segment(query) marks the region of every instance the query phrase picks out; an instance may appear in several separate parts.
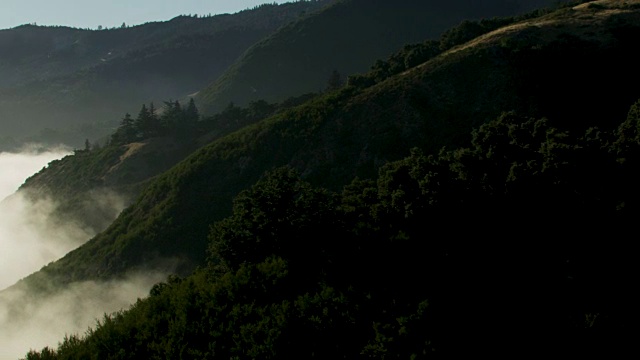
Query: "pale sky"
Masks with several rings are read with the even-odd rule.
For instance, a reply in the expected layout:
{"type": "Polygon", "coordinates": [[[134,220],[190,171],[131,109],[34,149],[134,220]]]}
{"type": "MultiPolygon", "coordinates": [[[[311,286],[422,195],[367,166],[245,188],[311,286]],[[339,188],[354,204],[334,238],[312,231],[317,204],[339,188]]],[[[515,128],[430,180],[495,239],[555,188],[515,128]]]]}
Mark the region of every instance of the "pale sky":
{"type": "Polygon", "coordinates": [[[200,15],[234,13],[264,3],[285,3],[293,0],[146,0],[0,0],[0,29],[5,29],[24,24],[36,23],[38,25],[59,25],[95,29],[100,25],[107,28],[119,27],[123,22],[131,26],[153,21],[164,21],[169,20],[179,15],[200,15]]]}

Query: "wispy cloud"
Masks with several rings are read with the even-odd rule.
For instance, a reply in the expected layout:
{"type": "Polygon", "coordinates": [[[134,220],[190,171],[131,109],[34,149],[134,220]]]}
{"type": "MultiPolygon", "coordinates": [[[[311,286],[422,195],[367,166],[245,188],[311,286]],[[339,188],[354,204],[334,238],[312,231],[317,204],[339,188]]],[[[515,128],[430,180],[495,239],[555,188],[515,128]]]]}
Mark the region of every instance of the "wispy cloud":
{"type": "Polygon", "coordinates": [[[61,158],[69,154],[69,150],[63,147],[49,149],[44,151],[37,144],[32,144],[23,146],[20,152],[12,153],[4,152],[0,152],[0,200],[15,192],[26,179],[40,170],[47,165],[50,161],[61,158]]]}
{"type": "MultiPolygon", "coordinates": [[[[60,158],[68,154],[64,148],[44,151],[31,146],[20,153],[0,153],[0,360],[21,358],[31,349],[39,350],[45,346],[56,347],[66,334],[82,334],[104,314],[126,308],[140,297],[146,296],[152,285],[165,279],[170,270],[148,272],[143,275],[139,274],[120,281],[75,283],[51,294],[33,294],[22,286],[12,286],[19,280],[37,271],[47,264],[60,258],[70,251],[91,238],[100,229],[75,222],[60,221],[60,217],[55,215],[57,203],[48,197],[35,199],[21,192],[15,192],[25,179],[40,170],[52,160],[60,158]]],[[[97,189],[87,194],[85,198],[94,207],[101,210],[95,213],[102,217],[105,225],[112,221],[125,206],[124,200],[104,189],[97,189]]],[[[100,223],[99,219],[91,219],[93,223],[100,223]]]]}
{"type": "Polygon", "coordinates": [[[52,216],[56,206],[50,199],[40,199],[34,202],[28,201],[24,195],[16,194],[0,202],[0,289],[6,288],[22,278],[36,271],[50,262],[58,259],[68,252],[89,239],[93,234],[78,226],[57,223],[52,216]]]}
{"type": "Polygon", "coordinates": [[[37,147],[33,146],[24,149],[22,153],[0,153],[0,290],[8,286],[51,261],[60,257],[83,241],[87,240],[90,235],[81,229],[56,226],[51,225],[50,216],[56,207],[49,199],[41,199],[34,202],[27,201],[23,195],[15,193],[24,180],[44,167],[51,161],[62,157],[68,154],[65,149],[56,149],[45,151],[38,151],[37,147]]]}
{"type": "Polygon", "coordinates": [[[76,334],[81,336],[85,334],[89,327],[95,327],[97,320],[101,320],[103,315],[126,309],[138,299],[146,296],[153,285],[166,279],[166,273],[154,272],[129,276],[125,280],[104,282],[87,282],[75,283],[55,293],[44,296],[34,296],[27,290],[18,287],[0,292],[0,360],[23,358],[29,350],[40,350],[46,346],[55,349],[66,335],[76,334]]]}

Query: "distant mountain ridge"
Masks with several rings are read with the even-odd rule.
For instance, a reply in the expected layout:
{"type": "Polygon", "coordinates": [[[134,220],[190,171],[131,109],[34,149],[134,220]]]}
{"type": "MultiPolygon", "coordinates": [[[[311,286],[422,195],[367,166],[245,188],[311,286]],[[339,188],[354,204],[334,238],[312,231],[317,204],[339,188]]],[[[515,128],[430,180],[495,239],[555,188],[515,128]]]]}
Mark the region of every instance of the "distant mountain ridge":
{"type": "Polygon", "coordinates": [[[384,60],[404,45],[439,38],[443,31],[456,25],[465,20],[474,20],[490,17],[515,15],[558,3],[552,0],[525,1],[513,0],[472,1],[468,0],[437,1],[432,0],[341,0],[307,18],[291,23],[253,46],[219,78],[198,93],[196,98],[203,113],[214,113],[221,110],[230,103],[242,106],[256,100],[279,101],[301,93],[324,91],[333,70],[337,71],[344,81],[349,75],[367,72],[375,60],[384,60]]]}
{"type": "Polygon", "coordinates": [[[62,141],[80,146],[86,137],[93,139],[110,134],[124,113],[137,111],[142,103],[183,98],[195,92],[220,75],[246,48],[290,21],[318,9],[331,1],[320,0],[280,4],[267,4],[237,13],[207,17],[180,16],[168,21],[100,31],[28,25],[0,31],[0,126],[4,137],[11,136],[18,140],[24,136],[42,135],[36,140],[62,141]],[[49,128],[63,134],[46,134],[41,131],[49,128]]]}

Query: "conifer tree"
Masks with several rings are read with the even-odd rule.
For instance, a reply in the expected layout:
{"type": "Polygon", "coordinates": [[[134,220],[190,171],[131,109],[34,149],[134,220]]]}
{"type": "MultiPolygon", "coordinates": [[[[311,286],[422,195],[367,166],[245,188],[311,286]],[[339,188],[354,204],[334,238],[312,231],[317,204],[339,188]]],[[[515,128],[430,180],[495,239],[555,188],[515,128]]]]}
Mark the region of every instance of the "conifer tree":
{"type": "Polygon", "coordinates": [[[178,129],[183,126],[182,122],[183,118],[183,111],[181,106],[178,101],[165,101],[164,111],[159,119],[162,132],[170,133],[178,129]]]}
{"type": "Polygon", "coordinates": [[[134,122],[134,121],[129,113],[126,113],[124,117],[121,121],[120,126],[112,136],[112,142],[119,144],[123,144],[132,142],[136,140],[138,131],[134,122]]]}
{"type": "Polygon", "coordinates": [[[135,128],[137,131],[137,138],[147,138],[158,135],[159,131],[159,122],[153,102],[147,107],[144,103],[135,121],[135,128]]]}
{"type": "Polygon", "coordinates": [[[187,106],[185,110],[184,108],[185,117],[185,121],[190,124],[198,121],[200,116],[194,100],[193,98],[190,98],[189,104],[187,106]]]}
{"type": "Polygon", "coordinates": [[[144,137],[150,123],[150,113],[145,104],[143,104],[141,108],[135,121],[135,128],[137,132],[138,137],[144,137]]]}
{"type": "Polygon", "coordinates": [[[151,102],[149,108],[149,128],[148,137],[155,136],[159,134],[160,123],[158,115],[153,102],[151,102]]]}
{"type": "Polygon", "coordinates": [[[343,82],[343,81],[340,74],[337,70],[334,69],[331,74],[328,80],[327,85],[326,91],[332,91],[338,89],[342,86],[343,82]]]}

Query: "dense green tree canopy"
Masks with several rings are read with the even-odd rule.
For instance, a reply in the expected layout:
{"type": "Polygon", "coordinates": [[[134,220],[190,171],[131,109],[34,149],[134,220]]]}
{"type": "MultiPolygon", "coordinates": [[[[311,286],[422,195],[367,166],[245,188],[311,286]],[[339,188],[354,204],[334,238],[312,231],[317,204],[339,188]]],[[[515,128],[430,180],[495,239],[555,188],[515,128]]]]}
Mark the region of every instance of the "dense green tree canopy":
{"type": "Polygon", "coordinates": [[[638,319],[634,315],[633,275],[638,268],[630,250],[633,245],[615,238],[633,229],[638,207],[637,177],[630,170],[640,145],[637,137],[639,103],[633,106],[626,120],[613,133],[590,129],[579,135],[553,127],[547,119],[526,118],[510,112],[474,130],[470,146],[428,155],[416,150],[408,157],[381,167],[377,181],[356,179],[339,194],[311,186],[290,168],[276,168],[235,198],[232,216],[211,225],[209,265],[186,278],[171,278],[153,288],[148,299],[140,300],[128,310],[108,315],[84,336],[69,336],[57,348],[28,353],[27,359],[124,358],[317,358],[427,358],[430,354],[461,355],[471,349],[486,347],[495,355],[528,349],[543,352],[547,346],[572,354],[608,353],[631,349],[629,330],[638,319]]]}

